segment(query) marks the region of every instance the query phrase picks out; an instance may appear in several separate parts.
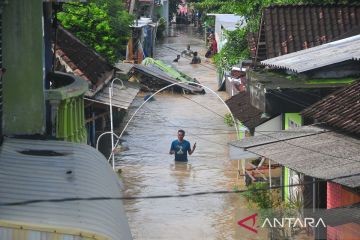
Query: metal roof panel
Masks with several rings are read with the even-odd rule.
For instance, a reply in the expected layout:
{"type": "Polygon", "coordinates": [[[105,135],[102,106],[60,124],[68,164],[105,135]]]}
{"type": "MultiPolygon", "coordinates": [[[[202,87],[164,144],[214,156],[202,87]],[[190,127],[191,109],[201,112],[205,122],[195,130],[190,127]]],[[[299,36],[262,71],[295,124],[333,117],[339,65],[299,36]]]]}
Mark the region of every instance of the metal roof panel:
{"type": "Polygon", "coordinates": [[[103,155],[88,145],[59,141],[28,140],[20,139],[5,139],[0,152],[0,221],[25,223],[45,228],[52,232],[61,229],[67,229],[78,234],[94,233],[113,239],[132,239],[126,216],[120,200],[86,200],[86,198],[111,197],[120,198],[122,195],[120,190],[121,184],[103,155]],[[10,206],[3,204],[28,201],[43,200],[35,203],[10,206]],[[43,151],[59,152],[59,156],[46,155],[43,151]],[[28,155],[22,152],[31,150],[28,155]]]}

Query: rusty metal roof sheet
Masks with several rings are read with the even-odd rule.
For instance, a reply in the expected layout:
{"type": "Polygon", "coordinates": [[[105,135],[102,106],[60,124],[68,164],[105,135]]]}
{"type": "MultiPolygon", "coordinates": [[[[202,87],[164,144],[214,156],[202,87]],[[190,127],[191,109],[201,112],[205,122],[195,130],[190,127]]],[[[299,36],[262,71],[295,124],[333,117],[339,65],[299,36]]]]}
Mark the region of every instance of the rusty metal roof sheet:
{"type": "Polygon", "coordinates": [[[356,35],[351,37],[328,43],[322,45],[288,54],[277,57],[272,58],[262,61],[261,60],[261,64],[273,67],[275,68],[286,69],[299,73],[305,72],[349,60],[358,60],[360,57],[360,35],[356,35]]]}
{"type": "Polygon", "coordinates": [[[304,110],[301,114],[305,117],[311,118],[320,122],[323,122],[330,126],[335,127],[348,132],[360,135],[360,80],[359,80],[331,94],[322,100],[318,102],[304,110]]]}
{"type": "Polygon", "coordinates": [[[328,5],[275,5],[264,9],[262,16],[262,22],[257,40],[257,46],[251,50],[256,53],[256,58],[261,61],[267,59],[290,53],[320,45],[342,38],[359,34],[359,31],[353,31],[355,28],[360,26],[360,5],[328,5]]]}

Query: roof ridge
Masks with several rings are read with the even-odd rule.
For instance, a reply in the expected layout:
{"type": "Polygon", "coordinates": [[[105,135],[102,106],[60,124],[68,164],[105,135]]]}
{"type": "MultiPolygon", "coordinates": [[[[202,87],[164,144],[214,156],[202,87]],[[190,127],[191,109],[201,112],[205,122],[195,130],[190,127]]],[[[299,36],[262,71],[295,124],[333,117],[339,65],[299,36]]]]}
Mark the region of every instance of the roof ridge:
{"type": "Polygon", "coordinates": [[[300,3],[296,4],[272,4],[269,6],[264,8],[275,8],[280,7],[278,8],[285,7],[345,7],[343,6],[349,7],[356,6],[360,6],[360,3],[328,3],[324,4],[318,3],[300,3]]]}

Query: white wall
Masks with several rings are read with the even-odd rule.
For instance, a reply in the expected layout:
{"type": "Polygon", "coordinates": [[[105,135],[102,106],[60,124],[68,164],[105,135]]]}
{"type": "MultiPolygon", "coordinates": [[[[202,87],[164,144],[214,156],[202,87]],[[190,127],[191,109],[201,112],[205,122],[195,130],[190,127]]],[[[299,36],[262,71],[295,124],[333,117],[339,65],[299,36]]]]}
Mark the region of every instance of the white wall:
{"type": "Polygon", "coordinates": [[[272,119],[262,124],[255,128],[255,133],[254,136],[261,135],[260,133],[256,133],[258,131],[281,131],[282,129],[282,117],[280,114],[279,116],[272,119]]]}

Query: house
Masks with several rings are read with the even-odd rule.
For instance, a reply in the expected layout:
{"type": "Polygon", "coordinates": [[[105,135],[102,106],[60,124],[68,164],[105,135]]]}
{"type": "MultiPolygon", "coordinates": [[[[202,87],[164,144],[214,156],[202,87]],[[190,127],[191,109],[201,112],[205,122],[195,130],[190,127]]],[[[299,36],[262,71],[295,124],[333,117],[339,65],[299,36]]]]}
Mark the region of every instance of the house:
{"type": "MultiPolygon", "coordinates": [[[[354,43],[357,39],[356,35],[360,33],[359,20],[360,9],[358,5],[306,5],[273,5],[263,10],[260,27],[257,35],[251,35],[255,37],[249,43],[253,60],[261,65],[249,70],[245,81],[246,89],[250,95],[250,101],[253,106],[262,111],[264,115],[271,119],[286,112],[290,116],[294,116],[300,111],[321,99],[337,89],[352,82],[356,77],[359,62],[356,57],[343,59],[339,54],[333,54],[327,55],[336,48],[340,48],[345,44],[353,51],[357,52],[357,47],[354,43]],[[337,41],[345,38],[344,42],[337,41]],[[298,67],[302,69],[294,69],[298,67]]],[[[281,124],[285,127],[288,123],[285,116],[281,124]]]]}
{"type": "MultiPolygon", "coordinates": [[[[284,166],[282,170],[281,187],[282,198],[286,201],[301,201],[303,208],[327,208],[327,180],[347,185],[346,189],[357,187],[340,181],[344,176],[338,176],[342,173],[329,173],[322,163],[331,158],[330,165],[339,160],[338,158],[324,157],[321,153],[313,154],[320,149],[329,154],[343,146],[346,151],[357,156],[355,145],[346,145],[343,140],[348,140],[351,136],[338,135],[329,130],[327,126],[318,126],[300,127],[305,124],[309,124],[308,120],[302,118],[300,112],[337,90],[354,82],[359,74],[358,69],[358,28],[354,26],[343,31],[333,42],[318,42],[317,47],[313,44],[302,50],[291,52],[287,51],[281,52],[275,56],[269,58],[271,52],[265,56],[266,51],[261,52],[263,56],[261,63],[265,68],[258,67],[247,72],[246,89],[249,95],[251,105],[259,110],[262,116],[269,119],[253,127],[255,137],[247,139],[230,147],[232,156],[245,159],[251,157],[242,151],[246,150],[268,158],[269,161],[284,166]],[[312,182],[317,180],[317,184],[302,184],[312,182]],[[340,143],[338,148],[331,144],[340,143]],[[311,155],[311,162],[308,161],[311,155]]],[[[317,238],[326,237],[326,229],[318,229],[317,238]]],[[[279,31],[273,29],[267,36],[277,35],[279,31]]],[[[241,117],[250,116],[250,111],[243,113],[241,117]]],[[[331,224],[341,225],[341,221],[333,222],[331,224]]],[[[281,10],[275,13],[289,14],[281,10]]],[[[275,49],[274,45],[264,46],[275,49]]],[[[299,15],[293,15],[291,19],[295,19],[299,15]]],[[[268,41],[275,43],[277,38],[268,41]]],[[[326,216],[333,216],[328,211],[326,216]]],[[[264,39],[260,45],[265,44],[264,39]]],[[[281,8],[273,7],[272,10],[281,8]]],[[[356,178],[350,180],[356,182],[356,178]]],[[[291,9],[286,10],[291,13],[291,9]]],[[[316,25],[315,29],[320,25],[316,25]]],[[[353,209],[352,205],[349,209],[353,209]]]]}
{"type": "Polygon", "coordinates": [[[152,18],[148,17],[141,17],[135,20],[132,26],[132,34],[129,40],[127,48],[126,57],[126,62],[133,63],[141,63],[144,58],[149,57],[153,57],[154,55],[155,44],[157,27],[157,23],[153,22],[152,18]]]}
{"type": "Polygon", "coordinates": [[[260,28],[257,34],[254,34],[250,41],[252,56],[254,62],[259,62],[268,59],[291,53],[317,46],[354,35],[354,30],[359,31],[360,21],[360,6],[355,4],[325,4],[314,5],[307,4],[303,5],[274,5],[264,9],[262,13],[260,28]]]}
{"type": "Polygon", "coordinates": [[[315,104],[306,109],[301,113],[306,123],[316,123],[311,125],[294,128],[289,131],[281,131],[266,133],[247,139],[230,143],[233,147],[242,149],[265,157],[290,169],[286,174],[292,174],[291,181],[284,182],[285,187],[288,188],[288,198],[301,196],[303,209],[308,208],[315,210],[322,208],[330,209],[337,208],[335,212],[331,211],[326,211],[323,216],[328,220],[326,232],[328,239],[359,239],[360,218],[348,216],[342,219],[331,220],[332,213],[340,211],[338,208],[351,206],[352,211],[359,211],[355,204],[360,202],[358,190],[360,186],[360,142],[359,138],[360,130],[359,126],[360,80],[337,91],[315,104]],[[291,186],[295,184],[300,186],[291,186]]]}
{"type": "MultiPolygon", "coordinates": [[[[244,17],[233,14],[217,14],[209,13],[208,16],[215,16],[215,21],[214,34],[216,42],[217,50],[218,52],[224,47],[227,42],[226,35],[226,31],[233,31],[238,28],[242,28],[246,26],[246,21],[244,17]]],[[[238,83],[233,81],[232,77],[234,77],[231,72],[237,72],[242,70],[240,66],[239,70],[235,67],[231,71],[227,71],[224,69],[217,69],[218,73],[218,80],[219,90],[226,90],[229,94],[231,96],[235,95],[238,91],[234,85],[238,83]]],[[[206,44],[208,39],[206,37],[206,44]]]]}
{"type": "Polygon", "coordinates": [[[240,28],[245,26],[246,24],[245,18],[241,16],[238,16],[234,14],[213,14],[211,13],[206,15],[210,16],[214,16],[215,18],[215,26],[214,33],[217,44],[217,48],[219,52],[226,43],[227,41],[226,38],[225,31],[232,31],[239,27],[240,28]]]}
{"type": "Polygon", "coordinates": [[[126,75],[130,70],[131,66],[124,68],[125,64],[118,65],[123,71],[109,63],[101,56],[92,49],[82,42],[71,33],[60,26],[57,28],[56,51],[56,70],[64,72],[71,73],[84,79],[89,83],[89,88],[86,92],[84,97],[85,113],[89,139],[89,143],[94,146],[97,138],[101,133],[110,128],[109,123],[109,104],[109,88],[113,87],[112,96],[112,103],[115,120],[115,127],[119,126],[123,117],[139,90],[136,85],[124,80],[118,81],[113,81],[120,74],[126,75]]]}
{"type": "MultiPolygon", "coordinates": [[[[329,143],[324,139],[333,139],[334,143],[342,140],[342,136],[329,134],[323,135],[324,129],[317,127],[310,129],[302,129],[298,134],[296,129],[309,122],[301,117],[300,112],[340,88],[348,85],[355,80],[358,75],[358,42],[359,36],[354,36],[335,41],[262,61],[261,63],[269,69],[253,70],[249,71],[247,82],[251,105],[255,107],[269,117],[269,120],[256,127],[254,131],[255,139],[275,138],[271,144],[278,143],[277,147],[285,154],[275,161],[272,155],[262,155],[283,165],[282,176],[282,182],[284,186],[311,182],[314,178],[318,180],[319,176],[309,170],[314,170],[313,161],[308,164],[309,154],[293,147],[295,141],[297,146],[299,142],[307,143],[302,147],[306,149],[313,145],[317,146],[313,150],[324,148],[319,144],[324,142],[329,143]],[[323,138],[316,139],[305,134],[319,134],[320,131],[323,138]],[[289,159],[293,159],[300,165],[283,164],[289,159]],[[290,143],[279,145],[283,139],[289,139],[290,143]],[[281,129],[290,131],[285,133],[281,129]],[[281,157],[284,162],[280,161],[281,157]]],[[[326,182],[321,182],[313,186],[306,184],[302,187],[283,187],[282,192],[282,198],[287,201],[301,200],[304,208],[326,208],[326,182]],[[312,194],[317,191],[316,197],[312,194]]],[[[264,150],[277,151],[270,145],[257,141],[264,150]]],[[[312,156],[320,161],[322,156],[312,156]]],[[[249,148],[252,153],[257,152],[249,148]]],[[[325,231],[320,231],[323,236],[325,231]]],[[[349,152],[354,150],[348,148],[349,152]]]]}
{"type": "Polygon", "coordinates": [[[121,182],[101,153],[86,144],[86,136],[83,98],[88,89],[88,81],[70,74],[53,72],[50,36],[52,29],[51,25],[55,2],[31,2],[24,0],[1,2],[2,68],[6,67],[6,72],[2,70],[3,92],[3,113],[0,127],[6,136],[2,135],[3,141],[0,147],[0,187],[1,191],[0,208],[0,239],[5,240],[11,239],[24,240],[31,238],[36,240],[53,239],[132,239],[130,230],[122,203],[121,182]]]}
{"type": "MultiPolygon", "coordinates": [[[[353,145],[359,142],[360,130],[360,81],[358,81],[330,95],[326,98],[301,112],[305,122],[309,123],[314,122],[320,122],[332,127],[348,139],[341,139],[341,144],[352,145],[355,149],[359,150],[359,146],[353,145]]],[[[359,185],[359,175],[360,169],[358,165],[359,159],[350,157],[354,152],[350,153],[346,148],[342,149],[338,149],[337,154],[345,157],[337,168],[338,174],[348,176],[343,178],[343,182],[327,181],[326,192],[326,208],[329,209],[351,206],[360,202],[359,185]]],[[[341,221],[327,228],[327,235],[328,239],[340,238],[347,239],[354,239],[359,237],[360,227],[360,222],[348,221],[348,217],[341,221]]],[[[360,208],[357,204],[352,214],[360,208]]],[[[329,170],[327,174],[335,174],[333,170],[329,170]]]]}
{"type": "Polygon", "coordinates": [[[250,100],[250,96],[249,92],[245,91],[241,92],[227,100],[226,99],[226,103],[231,111],[235,118],[241,122],[244,126],[248,128],[251,135],[253,135],[255,131],[255,128],[261,124],[267,121],[269,119],[262,116],[263,112],[251,105],[250,100]]]}

